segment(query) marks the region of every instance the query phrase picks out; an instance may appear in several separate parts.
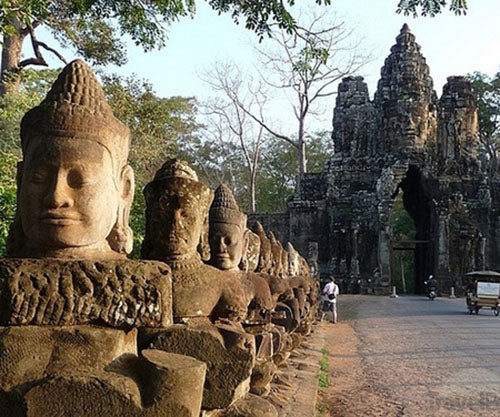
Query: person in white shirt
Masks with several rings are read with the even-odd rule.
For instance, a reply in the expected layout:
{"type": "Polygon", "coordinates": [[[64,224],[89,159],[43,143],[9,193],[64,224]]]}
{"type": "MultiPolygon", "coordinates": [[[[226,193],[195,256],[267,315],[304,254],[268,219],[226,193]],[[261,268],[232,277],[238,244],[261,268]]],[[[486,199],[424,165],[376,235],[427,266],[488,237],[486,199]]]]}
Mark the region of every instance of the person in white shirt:
{"type": "Polygon", "coordinates": [[[331,312],[332,314],[333,323],[337,323],[337,316],[336,301],[339,294],[339,288],[335,281],[333,276],[329,276],[328,281],[322,291],[323,300],[322,313],[320,321],[324,321],[323,320],[327,312],[331,312]]]}

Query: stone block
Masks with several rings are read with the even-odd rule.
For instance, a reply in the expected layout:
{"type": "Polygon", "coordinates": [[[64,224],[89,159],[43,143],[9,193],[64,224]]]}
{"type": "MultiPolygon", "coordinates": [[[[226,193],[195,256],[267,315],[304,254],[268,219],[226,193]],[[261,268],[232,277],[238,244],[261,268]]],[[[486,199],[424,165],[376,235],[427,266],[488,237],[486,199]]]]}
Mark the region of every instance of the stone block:
{"type": "Polygon", "coordinates": [[[133,330],[128,333],[122,330],[87,326],[61,327],[14,326],[10,327],[0,327],[0,387],[6,391],[16,386],[32,381],[38,380],[54,374],[67,375],[103,371],[114,360],[124,355],[136,354],[137,348],[137,331],[133,330]]]}
{"type": "Polygon", "coordinates": [[[117,327],[164,327],[172,323],[172,289],[170,268],[162,262],[121,260],[105,261],[62,261],[51,259],[0,259],[0,325],[70,325],[93,324],[117,327]]]}
{"type": "Polygon", "coordinates": [[[245,333],[241,328],[229,325],[213,325],[206,324],[197,326],[174,325],[166,329],[141,329],[139,337],[139,347],[156,349],[176,353],[193,357],[207,364],[207,371],[202,404],[202,409],[221,409],[226,408],[237,400],[245,396],[249,392],[250,378],[255,359],[255,344],[254,337],[245,333]]]}

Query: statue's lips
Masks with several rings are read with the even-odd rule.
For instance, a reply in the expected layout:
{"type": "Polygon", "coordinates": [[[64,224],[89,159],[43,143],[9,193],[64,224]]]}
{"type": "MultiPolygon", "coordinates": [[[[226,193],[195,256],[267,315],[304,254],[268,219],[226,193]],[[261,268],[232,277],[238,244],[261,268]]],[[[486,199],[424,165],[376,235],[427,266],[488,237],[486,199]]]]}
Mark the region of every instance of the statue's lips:
{"type": "Polygon", "coordinates": [[[222,261],[226,260],[230,260],[230,259],[229,255],[223,254],[215,254],[214,257],[216,260],[220,260],[222,261]]]}
{"type": "Polygon", "coordinates": [[[66,214],[54,213],[46,212],[41,215],[40,219],[42,223],[56,225],[69,225],[76,224],[82,221],[79,216],[75,216],[70,214],[66,214]]]}

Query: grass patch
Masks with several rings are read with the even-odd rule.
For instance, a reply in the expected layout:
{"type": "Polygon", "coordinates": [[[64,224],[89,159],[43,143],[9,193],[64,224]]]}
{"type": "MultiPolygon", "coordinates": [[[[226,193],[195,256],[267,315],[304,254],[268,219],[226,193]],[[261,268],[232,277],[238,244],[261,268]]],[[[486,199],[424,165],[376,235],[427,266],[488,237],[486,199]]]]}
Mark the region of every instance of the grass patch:
{"type": "Polygon", "coordinates": [[[320,371],[318,375],[318,380],[319,388],[322,389],[327,388],[331,386],[331,383],[329,379],[328,374],[330,367],[328,360],[328,350],[324,348],[320,350],[322,355],[319,361],[320,369],[320,371]]]}

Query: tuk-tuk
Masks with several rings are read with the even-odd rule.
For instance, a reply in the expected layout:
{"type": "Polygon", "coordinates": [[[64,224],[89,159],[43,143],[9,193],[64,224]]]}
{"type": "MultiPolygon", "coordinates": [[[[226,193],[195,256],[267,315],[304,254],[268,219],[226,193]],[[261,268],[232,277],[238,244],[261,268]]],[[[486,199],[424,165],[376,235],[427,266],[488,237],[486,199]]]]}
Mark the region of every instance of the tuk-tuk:
{"type": "Polygon", "coordinates": [[[465,274],[465,275],[469,282],[466,289],[466,301],[469,314],[477,314],[482,307],[491,308],[497,317],[500,313],[500,273],[493,271],[475,271],[465,274]]]}

